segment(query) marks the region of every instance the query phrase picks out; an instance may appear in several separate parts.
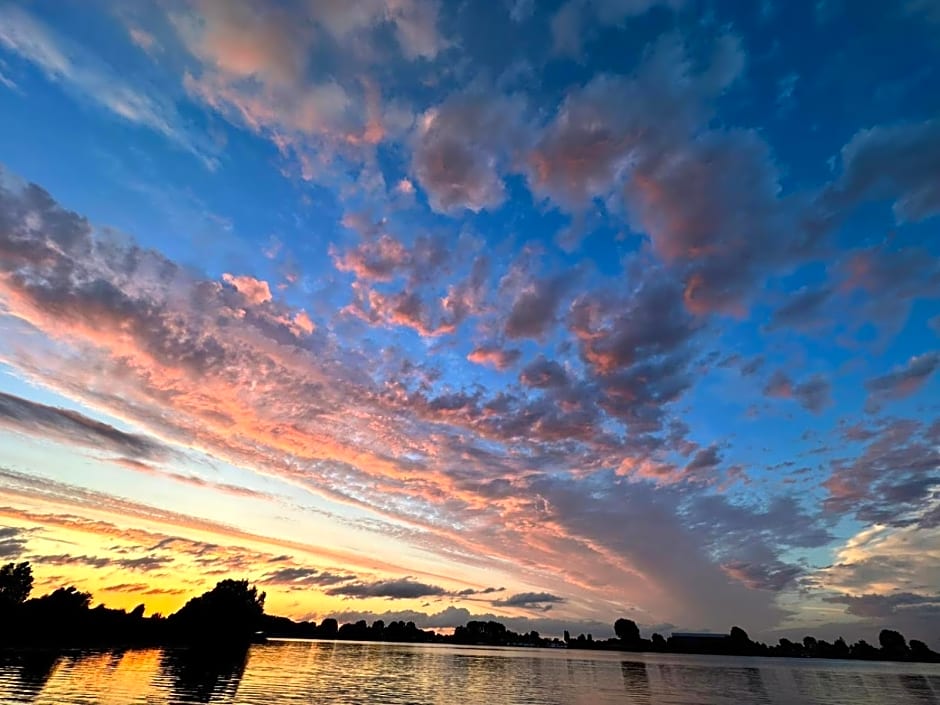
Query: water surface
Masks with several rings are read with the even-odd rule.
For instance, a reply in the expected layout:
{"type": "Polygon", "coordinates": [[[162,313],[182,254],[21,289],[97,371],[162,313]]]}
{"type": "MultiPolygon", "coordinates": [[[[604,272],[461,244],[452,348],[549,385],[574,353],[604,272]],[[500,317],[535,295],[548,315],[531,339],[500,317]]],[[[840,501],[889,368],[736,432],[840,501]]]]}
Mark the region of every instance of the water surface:
{"type": "Polygon", "coordinates": [[[666,655],[653,655],[536,649],[467,648],[449,646],[343,642],[278,641],[241,651],[207,653],[176,649],[76,652],[57,655],[44,652],[0,653],[0,702],[45,705],[86,704],[227,703],[249,705],[283,705],[305,703],[354,705],[606,705],[614,703],[653,705],[806,705],[907,705],[940,704],[940,665],[666,655]]]}

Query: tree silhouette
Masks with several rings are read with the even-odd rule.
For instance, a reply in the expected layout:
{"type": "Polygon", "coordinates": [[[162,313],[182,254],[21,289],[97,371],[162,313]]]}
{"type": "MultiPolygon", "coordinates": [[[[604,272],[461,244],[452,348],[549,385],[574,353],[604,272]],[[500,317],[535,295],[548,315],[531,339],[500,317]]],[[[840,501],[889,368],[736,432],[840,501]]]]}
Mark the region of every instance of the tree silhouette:
{"type": "Polygon", "coordinates": [[[633,620],[622,618],[618,618],[614,624],[614,631],[617,637],[622,641],[626,643],[637,643],[640,639],[640,633],[637,625],[633,620]]]}
{"type": "Polygon", "coordinates": [[[320,637],[330,639],[336,638],[338,631],[338,622],[333,618],[325,618],[320,625],[320,637]]]}
{"type": "Polygon", "coordinates": [[[33,580],[31,566],[27,561],[17,564],[9,563],[0,568],[0,608],[19,605],[25,602],[32,590],[33,580]]]}
{"type": "Polygon", "coordinates": [[[211,590],[197,597],[190,599],[181,609],[170,617],[170,622],[177,631],[190,639],[197,638],[201,640],[221,640],[229,638],[237,640],[249,639],[260,627],[264,612],[265,593],[259,593],[256,587],[250,586],[248,580],[235,580],[227,579],[221,581],[211,590]]]}
{"type": "Polygon", "coordinates": [[[883,629],[879,634],[879,642],[885,655],[894,658],[904,658],[908,656],[909,652],[905,637],[900,633],[896,631],[888,629],[883,629]]]}
{"type": "Polygon", "coordinates": [[[932,660],[932,657],[936,656],[922,640],[911,639],[909,643],[910,647],[911,655],[915,660],[922,661],[932,660]]]}
{"type": "Polygon", "coordinates": [[[30,601],[34,608],[41,610],[47,614],[58,615],[76,614],[87,610],[91,603],[92,597],[91,593],[80,591],[74,586],[61,587],[49,594],[30,601]]]}

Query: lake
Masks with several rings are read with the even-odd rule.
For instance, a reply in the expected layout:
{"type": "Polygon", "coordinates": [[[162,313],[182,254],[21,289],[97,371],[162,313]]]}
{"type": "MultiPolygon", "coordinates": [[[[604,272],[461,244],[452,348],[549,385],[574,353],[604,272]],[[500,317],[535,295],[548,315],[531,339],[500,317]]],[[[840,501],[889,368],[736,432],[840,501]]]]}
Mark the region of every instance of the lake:
{"type": "Polygon", "coordinates": [[[73,704],[238,703],[248,705],[282,705],[303,703],[365,705],[469,704],[474,705],[605,705],[615,703],[654,705],[844,704],[849,705],[894,705],[940,703],[940,665],[613,653],[541,649],[517,649],[316,641],[275,641],[245,650],[208,654],[176,649],[74,652],[58,655],[42,652],[0,652],[0,703],[73,704]]]}

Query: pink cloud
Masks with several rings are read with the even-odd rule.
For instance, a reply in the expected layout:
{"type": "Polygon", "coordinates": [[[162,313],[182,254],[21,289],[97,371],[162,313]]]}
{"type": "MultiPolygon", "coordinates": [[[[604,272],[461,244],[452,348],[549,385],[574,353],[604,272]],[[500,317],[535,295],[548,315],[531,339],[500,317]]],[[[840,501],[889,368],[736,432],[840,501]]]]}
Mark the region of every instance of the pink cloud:
{"type": "Polygon", "coordinates": [[[521,357],[521,352],[517,349],[510,349],[494,346],[481,346],[475,348],[467,355],[467,359],[476,364],[493,367],[498,370],[503,371],[511,367],[521,357]]]}

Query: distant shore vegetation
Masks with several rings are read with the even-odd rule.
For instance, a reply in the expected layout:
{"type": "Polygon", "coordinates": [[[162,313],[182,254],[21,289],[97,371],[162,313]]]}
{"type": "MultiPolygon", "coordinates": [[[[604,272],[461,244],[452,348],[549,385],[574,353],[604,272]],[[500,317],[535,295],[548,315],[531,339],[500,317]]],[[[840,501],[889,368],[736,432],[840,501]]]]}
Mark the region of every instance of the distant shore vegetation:
{"type": "Polygon", "coordinates": [[[738,655],[749,656],[940,662],[940,656],[919,639],[907,641],[901,633],[887,628],[880,631],[877,646],[862,640],[850,645],[840,637],[832,643],[806,635],[800,642],[782,638],[773,646],[753,640],[737,625],[726,634],[696,633],[674,633],[668,637],[655,633],[648,639],[642,637],[635,621],[620,617],[613,623],[615,638],[594,639],[592,634],[545,638],[535,631],[519,634],[497,621],[470,621],[447,635],[419,628],[411,621],[338,623],[334,618],[299,622],[264,612],[265,595],[247,580],[224,579],[210,590],[187,601],[177,612],[169,615],[146,615],[143,603],[129,611],[92,604],[92,595],[73,586],[61,587],[41,597],[31,597],[33,584],[31,564],[23,562],[0,566],[0,647],[38,647],[43,648],[199,645],[242,645],[267,638],[293,638],[496,646],[545,647],[622,651],[738,655]]]}

